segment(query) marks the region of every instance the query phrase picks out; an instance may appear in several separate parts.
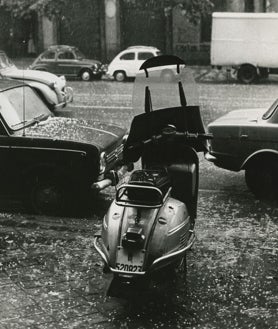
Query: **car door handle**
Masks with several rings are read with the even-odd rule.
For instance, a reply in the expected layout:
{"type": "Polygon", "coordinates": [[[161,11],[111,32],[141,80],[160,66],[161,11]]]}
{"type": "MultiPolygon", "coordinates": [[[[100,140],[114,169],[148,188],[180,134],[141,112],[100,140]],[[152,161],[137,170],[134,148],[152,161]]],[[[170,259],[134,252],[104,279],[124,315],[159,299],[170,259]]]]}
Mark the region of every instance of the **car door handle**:
{"type": "Polygon", "coordinates": [[[240,136],[240,140],[244,140],[248,139],[248,135],[247,134],[243,134],[241,135],[240,136]]]}

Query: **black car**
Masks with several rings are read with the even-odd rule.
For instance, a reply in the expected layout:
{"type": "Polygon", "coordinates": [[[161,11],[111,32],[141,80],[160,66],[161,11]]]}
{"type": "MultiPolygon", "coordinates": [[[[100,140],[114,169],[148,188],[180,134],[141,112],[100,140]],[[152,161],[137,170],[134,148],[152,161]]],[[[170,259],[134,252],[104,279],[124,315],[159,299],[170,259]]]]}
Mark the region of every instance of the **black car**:
{"type": "Polygon", "coordinates": [[[1,190],[6,194],[20,193],[27,205],[31,206],[35,212],[44,213],[58,213],[74,207],[79,207],[81,201],[85,200],[93,183],[104,181],[113,168],[119,165],[123,147],[123,138],[127,131],[118,126],[87,120],[80,120],[73,118],[55,117],[33,88],[28,85],[12,80],[0,80],[0,154],[1,190]]]}
{"type": "Polygon", "coordinates": [[[30,69],[45,71],[51,72],[57,75],[62,75],[68,77],[76,78],[80,78],[85,81],[88,81],[94,79],[100,79],[106,71],[106,67],[100,61],[92,59],[87,59],[77,47],[70,46],[64,45],[54,45],[56,46],[51,46],[41,54],[37,58],[31,65],[30,69]]]}

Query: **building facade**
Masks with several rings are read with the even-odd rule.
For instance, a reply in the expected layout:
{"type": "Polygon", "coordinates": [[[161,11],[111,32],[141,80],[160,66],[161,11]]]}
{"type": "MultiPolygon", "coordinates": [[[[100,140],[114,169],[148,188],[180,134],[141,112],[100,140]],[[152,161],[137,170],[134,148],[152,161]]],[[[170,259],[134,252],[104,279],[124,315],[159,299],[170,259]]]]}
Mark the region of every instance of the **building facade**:
{"type": "MultiPolygon", "coordinates": [[[[83,0],[81,1],[68,1],[68,5],[63,10],[56,19],[50,20],[46,17],[34,14],[24,19],[15,19],[10,13],[0,10],[0,49],[4,49],[12,57],[34,55],[39,53],[50,45],[55,44],[67,44],[77,46],[86,56],[108,62],[121,50],[132,45],[150,45],[158,47],[164,53],[169,53],[177,55],[183,58],[190,64],[208,64],[211,33],[211,15],[204,16],[195,24],[191,23],[184,8],[178,4],[172,7],[163,7],[164,0],[149,1],[133,0],[83,0]]],[[[214,4],[213,11],[250,12],[265,12],[278,11],[278,1],[274,0],[211,0],[214,4]]]]}

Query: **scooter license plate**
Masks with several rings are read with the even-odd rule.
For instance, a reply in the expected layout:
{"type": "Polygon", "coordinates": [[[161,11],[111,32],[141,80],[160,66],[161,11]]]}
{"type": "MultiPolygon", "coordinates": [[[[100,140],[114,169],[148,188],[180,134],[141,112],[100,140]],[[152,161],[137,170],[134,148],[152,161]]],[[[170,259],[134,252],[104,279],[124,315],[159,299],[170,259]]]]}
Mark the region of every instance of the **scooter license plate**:
{"type": "Polygon", "coordinates": [[[131,254],[129,254],[123,249],[119,249],[117,253],[116,265],[116,269],[120,271],[129,272],[141,272],[143,271],[144,253],[141,251],[136,252],[131,254]]]}

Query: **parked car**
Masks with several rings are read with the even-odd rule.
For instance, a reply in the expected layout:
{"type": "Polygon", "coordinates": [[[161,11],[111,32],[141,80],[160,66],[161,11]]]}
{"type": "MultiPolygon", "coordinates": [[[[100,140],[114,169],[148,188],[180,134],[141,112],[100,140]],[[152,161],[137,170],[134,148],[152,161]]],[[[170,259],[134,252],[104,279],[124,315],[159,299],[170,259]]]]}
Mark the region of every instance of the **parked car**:
{"type": "Polygon", "coordinates": [[[160,50],[154,47],[148,46],[133,46],[129,47],[118,54],[111,62],[108,66],[107,72],[108,76],[112,77],[117,81],[121,82],[128,78],[134,78],[139,71],[140,66],[142,65],[144,61],[152,57],[157,56],[161,54],[160,50]]]}
{"type": "Polygon", "coordinates": [[[70,46],[64,45],[55,45],[51,46],[36,58],[34,62],[29,67],[34,70],[46,71],[51,72],[57,75],[63,75],[67,77],[76,78],[80,78],[84,81],[88,81],[94,79],[100,79],[106,71],[106,67],[100,61],[92,59],[87,59],[77,47],[70,46]]]}
{"type": "Polygon", "coordinates": [[[262,109],[253,109],[235,110],[221,117],[208,125],[208,131],[213,134],[213,138],[210,142],[209,148],[209,152],[206,156],[207,160],[211,161],[219,167],[234,171],[245,170],[245,177],[247,185],[252,192],[259,198],[278,198],[278,100],[276,100],[268,110],[262,109]]]}
{"type": "Polygon", "coordinates": [[[23,81],[31,86],[36,89],[51,111],[57,109],[64,107],[67,103],[72,102],[73,98],[73,91],[71,87],[66,86],[66,81],[64,77],[59,77],[53,74],[46,72],[38,72],[34,70],[24,70],[18,69],[4,51],[0,50],[0,77],[3,79],[9,78],[17,80],[23,81]]]}
{"type": "Polygon", "coordinates": [[[98,189],[102,189],[102,184],[121,158],[123,146],[123,138],[126,132],[122,127],[89,120],[59,117],[55,117],[31,86],[12,80],[0,80],[0,155],[1,189],[4,194],[18,194],[24,197],[25,202],[35,211],[41,213],[58,213],[79,206],[87,197],[93,183],[99,183],[98,189]]]}

